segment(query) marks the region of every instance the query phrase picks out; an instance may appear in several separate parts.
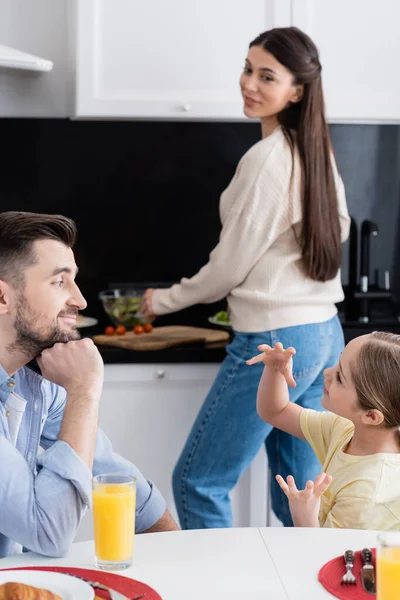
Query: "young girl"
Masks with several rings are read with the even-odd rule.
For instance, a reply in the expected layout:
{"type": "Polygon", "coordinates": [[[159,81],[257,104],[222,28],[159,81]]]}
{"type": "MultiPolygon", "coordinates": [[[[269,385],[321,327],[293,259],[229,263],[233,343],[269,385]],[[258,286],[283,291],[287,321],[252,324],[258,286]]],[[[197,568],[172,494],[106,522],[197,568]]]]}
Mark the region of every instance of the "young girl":
{"type": "Polygon", "coordinates": [[[276,479],[288,499],[295,526],[348,528],[378,530],[400,530],[400,336],[391,333],[375,332],[354,339],[345,347],[337,366],[324,370],[325,384],[322,405],[328,412],[305,409],[289,401],[288,388],[297,386],[292,375],[292,356],[297,352],[291,347],[284,349],[280,342],[273,347],[260,345],[261,354],[247,361],[249,365],[261,362],[265,364],[257,394],[257,410],[260,417],[275,427],[309,442],[323,467],[323,471],[314,482],[308,481],[304,490],[298,490],[293,477],[288,475],[286,481],[278,475],[276,479]]]}

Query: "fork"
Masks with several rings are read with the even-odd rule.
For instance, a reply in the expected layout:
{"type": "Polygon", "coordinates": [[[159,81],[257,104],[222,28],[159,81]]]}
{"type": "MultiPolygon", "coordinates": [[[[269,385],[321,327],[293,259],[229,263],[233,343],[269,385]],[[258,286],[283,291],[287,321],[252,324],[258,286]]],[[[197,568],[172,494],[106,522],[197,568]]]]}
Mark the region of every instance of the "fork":
{"type": "Polygon", "coordinates": [[[346,550],[344,554],[344,559],[346,568],[346,572],[343,576],[341,580],[341,584],[356,584],[356,578],[353,573],[352,570],[354,566],[354,561],[355,555],[352,550],[346,550]]]}

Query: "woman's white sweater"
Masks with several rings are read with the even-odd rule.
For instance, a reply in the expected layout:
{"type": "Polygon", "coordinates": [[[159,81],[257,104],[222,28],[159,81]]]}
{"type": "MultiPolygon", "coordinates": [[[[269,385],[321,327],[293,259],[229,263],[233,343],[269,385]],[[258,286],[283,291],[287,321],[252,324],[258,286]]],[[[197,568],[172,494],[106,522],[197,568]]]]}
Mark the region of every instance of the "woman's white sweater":
{"type": "MultiPolygon", "coordinates": [[[[330,281],[318,282],[306,277],[302,265],[301,250],[296,237],[301,229],[302,210],[300,192],[300,173],[299,158],[295,156],[293,180],[291,187],[292,159],[291,150],[282,130],[279,126],[268,136],[253,146],[242,158],[232,180],[220,198],[220,214],[222,226],[219,242],[210,255],[208,263],[193,277],[185,278],[168,289],[158,289],[153,294],[152,307],[155,314],[160,315],[174,312],[198,303],[212,303],[227,296],[230,318],[234,329],[241,332],[261,332],[286,327],[326,321],[334,316],[337,311],[335,304],[343,299],[340,272],[330,281]]],[[[350,223],[342,181],[334,165],[335,176],[343,241],[348,237],[350,223]]]]}

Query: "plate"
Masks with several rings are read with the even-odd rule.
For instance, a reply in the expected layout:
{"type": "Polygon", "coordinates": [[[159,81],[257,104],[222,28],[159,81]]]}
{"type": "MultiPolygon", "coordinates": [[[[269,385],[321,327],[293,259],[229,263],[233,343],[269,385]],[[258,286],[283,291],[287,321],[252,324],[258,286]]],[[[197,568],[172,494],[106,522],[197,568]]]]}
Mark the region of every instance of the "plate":
{"type": "Polygon", "coordinates": [[[77,320],[77,325],[76,325],[78,329],[81,328],[88,327],[96,325],[99,322],[96,318],[84,316],[85,315],[78,315],[77,320]]]}
{"type": "Polygon", "coordinates": [[[208,320],[211,324],[215,325],[228,329],[232,329],[232,326],[230,322],[227,322],[221,321],[217,319],[213,316],[212,316],[208,318],[208,320]]]}
{"type": "Polygon", "coordinates": [[[9,582],[17,582],[36,587],[45,589],[59,595],[64,600],[93,600],[94,596],[94,590],[89,584],[74,577],[56,572],[27,570],[8,570],[0,572],[0,585],[9,582]]]}

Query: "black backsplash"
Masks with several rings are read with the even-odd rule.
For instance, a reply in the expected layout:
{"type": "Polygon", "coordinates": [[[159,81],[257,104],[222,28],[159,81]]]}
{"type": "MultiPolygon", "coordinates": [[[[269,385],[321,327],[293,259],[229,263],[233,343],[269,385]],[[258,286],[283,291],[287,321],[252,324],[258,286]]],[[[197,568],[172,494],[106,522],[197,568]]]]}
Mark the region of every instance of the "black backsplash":
{"type": "MultiPolygon", "coordinates": [[[[0,180],[0,210],[25,210],[66,214],[78,224],[79,239],[76,250],[77,262],[80,268],[79,283],[89,303],[87,314],[103,316],[96,294],[111,282],[171,282],[193,274],[207,261],[209,253],[217,242],[220,229],[218,206],[220,194],[229,182],[242,154],[261,137],[259,123],[206,123],[87,121],[31,119],[1,119],[0,124],[3,161],[0,180]]],[[[331,129],[338,162],[346,186],[349,209],[359,222],[366,217],[376,220],[380,229],[372,259],[372,268],[391,269],[396,253],[400,178],[398,164],[399,130],[397,126],[334,125],[331,129]]],[[[347,281],[347,252],[345,248],[343,271],[343,282],[347,281]]],[[[196,308],[210,315],[215,307],[196,308]]]]}

